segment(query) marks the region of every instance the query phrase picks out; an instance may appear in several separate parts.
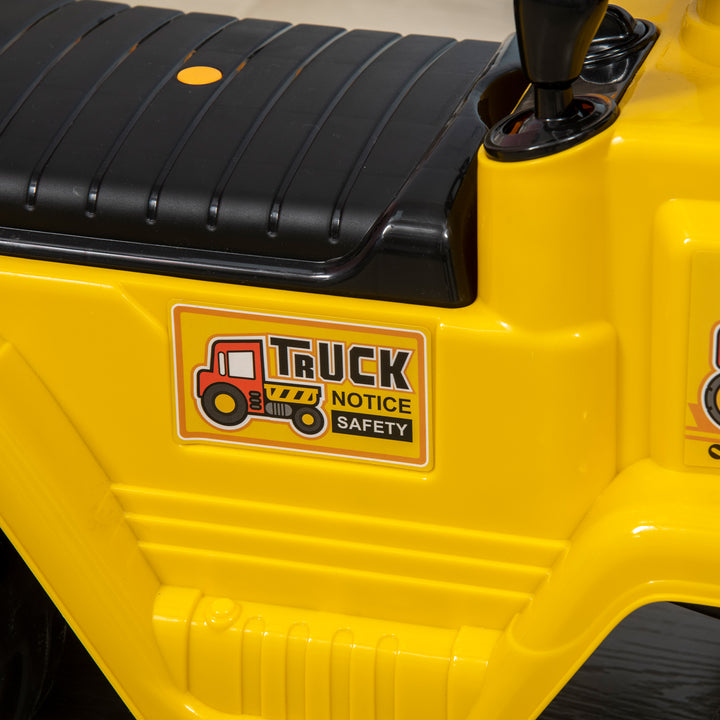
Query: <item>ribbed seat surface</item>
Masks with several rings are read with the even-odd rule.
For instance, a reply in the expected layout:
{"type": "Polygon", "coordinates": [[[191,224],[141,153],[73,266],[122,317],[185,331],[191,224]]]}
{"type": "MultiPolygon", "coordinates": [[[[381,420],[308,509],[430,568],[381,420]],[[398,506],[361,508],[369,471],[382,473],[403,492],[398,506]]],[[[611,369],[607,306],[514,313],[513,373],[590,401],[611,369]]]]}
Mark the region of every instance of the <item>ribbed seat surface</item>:
{"type": "Polygon", "coordinates": [[[0,7],[0,226],[0,251],[125,268],[156,271],[215,279],[454,306],[471,301],[475,288],[473,186],[458,203],[459,192],[486,129],[477,112],[478,87],[497,44],[368,31],[251,20],[84,0],[11,0],[0,7]],[[177,78],[181,69],[205,65],[221,71],[219,81],[188,86],[177,78]]]}

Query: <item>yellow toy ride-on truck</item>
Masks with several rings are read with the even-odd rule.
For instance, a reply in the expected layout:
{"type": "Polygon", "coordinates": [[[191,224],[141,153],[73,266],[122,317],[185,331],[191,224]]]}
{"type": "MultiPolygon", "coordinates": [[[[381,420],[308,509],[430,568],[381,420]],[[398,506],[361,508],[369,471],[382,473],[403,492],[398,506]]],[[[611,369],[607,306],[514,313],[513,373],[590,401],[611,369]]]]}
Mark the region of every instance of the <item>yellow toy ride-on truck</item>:
{"type": "Polygon", "coordinates": [[[87,0],[7,0],[0,8],[0,521],[2,539],[0,715],[28,719],[49,670],[56,616],[40,602],[12,553],[14,546],[137,718],[147,720],[297,720],[532,720],[621,618],[645,603],[666,600],[720,607],[720,409],[718,374],[720,200],[714,179],[720,162],[720,0],[632,0],[624,10],[600,0],[516,0],[517,35],[503,44],[252,20],[87,0]]]}

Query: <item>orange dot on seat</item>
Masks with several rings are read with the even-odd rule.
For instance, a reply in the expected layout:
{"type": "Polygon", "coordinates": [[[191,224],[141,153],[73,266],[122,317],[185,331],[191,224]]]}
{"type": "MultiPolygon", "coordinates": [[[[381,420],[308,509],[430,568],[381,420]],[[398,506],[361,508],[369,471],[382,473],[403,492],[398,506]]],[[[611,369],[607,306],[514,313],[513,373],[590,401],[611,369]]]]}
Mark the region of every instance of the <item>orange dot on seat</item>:
{"type": "Polygon", "coordinates": [[[188,85],[202,85],[211,84],[222,79],[222,72],[216,68],[205,66],[194,66],[185,68],[178,73],[177,80],[188,85]]]}

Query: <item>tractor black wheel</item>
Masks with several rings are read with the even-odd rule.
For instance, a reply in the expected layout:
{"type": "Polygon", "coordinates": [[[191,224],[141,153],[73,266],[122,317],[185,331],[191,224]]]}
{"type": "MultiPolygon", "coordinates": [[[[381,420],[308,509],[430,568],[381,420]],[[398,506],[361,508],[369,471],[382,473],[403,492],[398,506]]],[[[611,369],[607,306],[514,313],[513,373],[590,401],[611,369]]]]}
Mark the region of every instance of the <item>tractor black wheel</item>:
{"type": "Polygon", "coordinates": [[[0,534],[0,633],[0,717],[9,720],[30,720],[36,713],[50,687],[59,664],[67,630],[67,625],[36,579],[4,535],[0,534]]]}
{"type": "Polygon", "coordinates": [[[206,416],[219,425],[227,427],[235,427],[241,425],[248,415],[248,402],[243,393],[236,387],[228,383],[215,383],[207,387],[201,398],[201,404],[206,416]]]}
{"type": "Polygon", "coordinates": [[[703,403],[706,411],[710,418],[716,425],[720,426],[720,408],[718,404],[718,394],[720,391],[720,373],[711,378],[704,390],[703,397],[703,403]]]}
{"type": "Polygon", "coordinates": [[[316,407],[302,406],[294,410],[292,417],[292,424],[298,431],[306,435],[315,435],[321,432],[325,425],[325,417],[316,407]]]}

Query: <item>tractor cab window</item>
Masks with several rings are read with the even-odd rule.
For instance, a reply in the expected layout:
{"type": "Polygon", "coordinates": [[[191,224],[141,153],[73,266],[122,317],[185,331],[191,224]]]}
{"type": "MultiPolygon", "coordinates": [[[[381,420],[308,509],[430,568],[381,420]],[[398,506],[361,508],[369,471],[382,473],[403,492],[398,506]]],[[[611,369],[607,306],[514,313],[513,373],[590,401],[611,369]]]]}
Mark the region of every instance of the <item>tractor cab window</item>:
{"type": "Polygon", "coordinates": [[[254,353],[250,351],[231,351],[227,353],[229,370],[229,376],[232,377],[246,379],[255,379],[254,353]]]}
{"type": "Polygon", "coordinates": [[[220,352],[218,355],[218,371],[221,376],[226,376],[226,358],[224,352],[220,352]]]}

